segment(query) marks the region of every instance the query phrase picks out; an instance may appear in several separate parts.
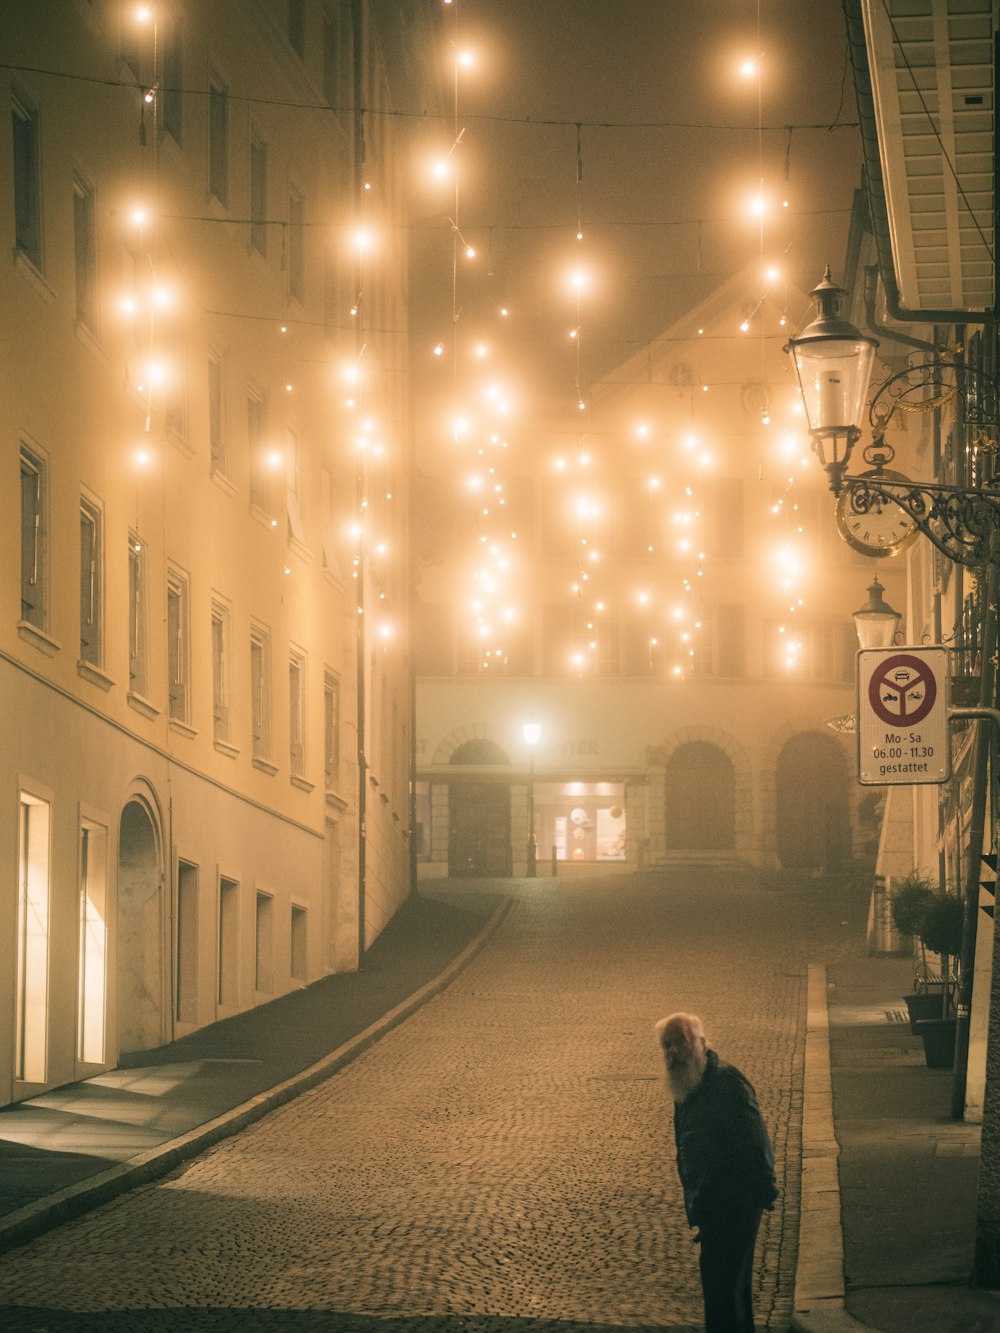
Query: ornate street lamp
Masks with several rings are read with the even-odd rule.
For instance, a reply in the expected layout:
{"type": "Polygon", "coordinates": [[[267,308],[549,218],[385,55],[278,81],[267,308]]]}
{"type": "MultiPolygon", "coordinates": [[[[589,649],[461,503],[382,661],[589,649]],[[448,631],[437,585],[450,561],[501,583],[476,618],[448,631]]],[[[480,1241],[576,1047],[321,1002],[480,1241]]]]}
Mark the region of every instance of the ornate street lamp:
{"type": "Polygon", "coordinates": [[[833,283],[829,266],[822,281],[811,293],[817,304],[817,317],[796,337],[790,339],[784,350],[792,356],[802,395],[813,446],[822,466],[827,470],[834,492],[839,495],[843,476],[854,446],[861,434],[861,420],[878,340],[861,332],[836,311],[845,290],[833,283]]]}
{"type": "Polygon", "coordinates": [[[817,302],[818,317],[784,347],[795,363],[813,446],[838,498],[837,518],[843,532],[853,531],[863,544],[863,529],[870,530],[870,554],[881,555],[903,547],[907,523],[913,532],[919,530],[949,559],[967,566],[984,565],[997,558],[994,537],[1000,538],[1000,491],[978,487],[966,488],[915,481],[887,468],[894,452],[884,437],[895,412],[926,412],[952,404],[980,454],[995,451],[1000,419],[1000,386],[993,377],[964,362],[958,349],[913,361],[887,379],[873,392],[867,414],[873,440],[864,451],[870,470],[857,476],[845,476],[854,446],[861,437],[860,420],[877,343],[835,312],[843,290],[832,283],[829,266],[820,285],[812,293],[817,302]]]}
{"type": "Polygon", "coordinates": [[[535,877],[537,873],[537,848],[535,836],[534,785],[534,750],[540,740],[541,726],[536,721],[524,722],[522,729],[524,740],[529,752],[529,773],[527,797],[528,801],[528,819],[527,862],[526,873],[527,877],[535,877]]]}
{"type": "Polygon", "coordinates": [[[862,649],[892,647],[900,619],[900,613],[892,608],[883,598],[883,588],[876,575],[868,589],[869,595],[867,602],[853,614],[859,645],[862,649]]]}

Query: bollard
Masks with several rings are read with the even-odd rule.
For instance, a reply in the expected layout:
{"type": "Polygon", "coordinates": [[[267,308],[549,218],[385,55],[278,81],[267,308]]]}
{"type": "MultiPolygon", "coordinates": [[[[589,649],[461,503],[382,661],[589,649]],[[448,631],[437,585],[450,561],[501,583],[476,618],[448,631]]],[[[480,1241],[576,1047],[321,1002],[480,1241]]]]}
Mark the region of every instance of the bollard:
{"type": "Polygon", "coordinates": [[[557,877],[558,869],[557,848],[553,847],[551,857],[551,873],[553,877],[557,877]]]}

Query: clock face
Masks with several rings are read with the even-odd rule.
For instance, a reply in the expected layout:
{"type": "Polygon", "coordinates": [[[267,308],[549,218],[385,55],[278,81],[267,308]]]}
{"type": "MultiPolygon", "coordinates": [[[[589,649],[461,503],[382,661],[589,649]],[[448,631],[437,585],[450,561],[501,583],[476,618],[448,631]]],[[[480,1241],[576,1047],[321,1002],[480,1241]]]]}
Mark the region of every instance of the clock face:
{"type": "MultiPolygon", "coordinates": [[[[919,530],[915,519],[893,501],[888,500],[880,506],[874,503],[866,513],[853,512],[849,487],[845,488],[838,498],[836,506],[836,522],[843,538],[853,549],[867,556],[880,556],[893,555],[909,546],[915,539],[919,530]]],[[[883,470],[879,475],[889,481],[907,481],[902,474],[883,470]]],[[[874,470],[860,475],[867,477],[877,476],[874,470]]]]}

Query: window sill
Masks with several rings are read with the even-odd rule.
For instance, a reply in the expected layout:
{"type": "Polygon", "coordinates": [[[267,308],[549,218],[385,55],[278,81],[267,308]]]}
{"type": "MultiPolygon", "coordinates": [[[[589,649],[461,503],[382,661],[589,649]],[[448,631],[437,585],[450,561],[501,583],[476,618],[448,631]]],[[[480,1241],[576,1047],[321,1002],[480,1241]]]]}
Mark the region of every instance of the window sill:
{"type": "Polygon", "coordinates": [[[87,350],[93,356],[106,368],[110,366],[110,360],[93,329],[79,318],[74,321],[74,330],[76,338],[87,350]]]}
{"type": "Polygon", "coordinates": [[[218,752],[223,754],[230,758],[235,758],[239,756],[241,752],[239,748],[225,741],[216,738],[214,741],[214,747],[218,752]]]}
{"type": "Polygon", "coordinates": [[[277,775],[278,770],[277,765],[265,759],[258,757],[254,757],[252,761],[253,767],[271,776],[277,775]]]}
{"type": "Polygon", "coordinates": [[[312,792],[315,788],[315,783],[310,781],[301,775],[292,774],[290,780],[292,785],[298,789],[307,793],[312,792]]]}
{"type": "Polygon", "coordinates": [[[174,718],[169,718],[169,725],[170,730],[178,733],[192,739],[198,736],[198,730],[182,720],[174,718]]]}
{"type": "Polygon", "coordinates": [[[276,529],[278,525],[278,519],[273,517],[269,514],[258,504],[251,499],[250,506],[250,511],[252,518],[263,526],[270,530],[276,529]]]}
{"type": "Polygon", "coordinates": [[[30,644],[49,657],[54,657],[61,649],[62,645],[30,622],[21,619],[17,624],[17,631],[22,640],[30,644]]]}
{"type": "Polygon", "coordinates": [[[236,497],[239,493],[237,486],[233,483],[225,473],[216,468],[212,468],[211,473],[211,479],[222,491],[231,497],[236,497]]]}
{"type": "Polygon", "coordinates": [[[152,702],[136,692],[129,690],[127,694],[127,702],[132,708],[147,718],[152,719],[159,717],[160,711],[152,702]]]}
{"type": "Polygon", "coordinates": [[[288,545],[291,550],[304,561],[311,561],[313,558],[313,551],[301,541],[289,532],[288,537],[288,545]]]}
{"type": "Polygon", "coordinates": [[[186,436],[179,431],[174,427],[168,427],[166,431],[167,438],[171,445],[183,456],[191,460],[195,455],[195,449],[186,436]]]}
{"type": "Polygon", "coordinates": [[[338,811],[345,811],[348,807],[348,801],[333,791],[328,789],[325,793],[325,801],[327,806],[338,811]]]}
{"type": "Polygon", "coordinates": [[[77,661],[77,671],[80,677],[94,684],[106,692],[110,690],[116,682],[93,664],[81,659],[77,661]]]}
{"type": "Polygon", "coordinates": [[[34,262],[21,250],[15,248],[13,255],[15,266],[24,278],[40,297],[49,304],[53,304],[56,299],[56,294],[34,262]]]}

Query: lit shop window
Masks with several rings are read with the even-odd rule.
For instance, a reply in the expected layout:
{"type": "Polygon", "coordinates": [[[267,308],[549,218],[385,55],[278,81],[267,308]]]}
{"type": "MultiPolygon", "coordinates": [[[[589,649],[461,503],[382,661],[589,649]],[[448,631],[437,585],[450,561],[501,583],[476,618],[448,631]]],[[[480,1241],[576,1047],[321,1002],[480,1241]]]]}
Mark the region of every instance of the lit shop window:
{"type": "Polygon", "coordinates": [[[554,850],[557,860],[582,861],[623,861],[626,855],[626,825],[623,784],[570,782],[562,784],[539,783],[534,788],[534,798],[539,860],[550,857],[554,850]]]}

